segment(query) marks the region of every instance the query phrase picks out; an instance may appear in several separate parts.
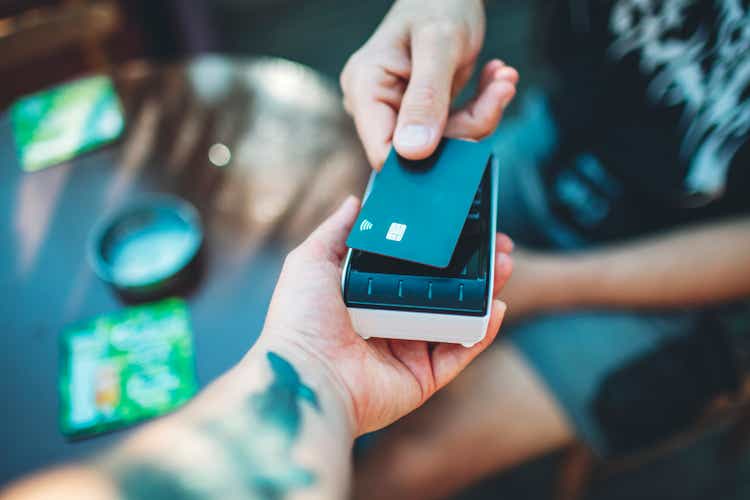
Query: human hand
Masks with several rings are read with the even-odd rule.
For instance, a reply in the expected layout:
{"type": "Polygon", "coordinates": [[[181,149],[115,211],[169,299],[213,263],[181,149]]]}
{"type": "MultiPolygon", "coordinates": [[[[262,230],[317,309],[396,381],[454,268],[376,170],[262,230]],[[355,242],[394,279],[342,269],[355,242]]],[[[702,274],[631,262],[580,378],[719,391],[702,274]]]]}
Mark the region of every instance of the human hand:
{"type": "MultiPolygon", "coordinates": [[[[269,308],[263,333],[256,346],[277,352],[294,361],[303,376],[310,370],[324,373],[327,379],[335,388],[348,412],[354,436],[381,428],[415,409],[451,380],[475,357],[493,341],[503,317],[505,306],[501,301],[494,301],[488,331],[484,340],[469,349],[457,344],[431,344],[427,342],[383,339],[364,340],[353,329],[340,289],[341,263],[346,252],[345,239],[358,214],[359,202],[351,196],[342,206],[287,257],[269,308]]],[[[510,273],[509,260],[499,258],[495,273],[495,293],[502,288],[510,273]]],[[[510,251],[506,238],[500,238],[496,250],[504,254],[510,251]]]]}
{"type": "Polygon", "coordinates": [[[415,0],[399,0],[394,5],[374,34],[347,62],[340,79],[346,109],[353,117],[371,165],[378,169],[382,166],[392,142],[399,154],[410,159],[423,159],[432,153],[443,136],[460,138],[479,139],[492,133],[500,121],[503,110],[513,98],[518,78],[516,70],[495,59],[484,65],[476,95],[462,108],[449,112],[451,102],[470,79],[484,38],[485,24],[484,8],[481,0],[437,0],[426,2],[415,0]]]}

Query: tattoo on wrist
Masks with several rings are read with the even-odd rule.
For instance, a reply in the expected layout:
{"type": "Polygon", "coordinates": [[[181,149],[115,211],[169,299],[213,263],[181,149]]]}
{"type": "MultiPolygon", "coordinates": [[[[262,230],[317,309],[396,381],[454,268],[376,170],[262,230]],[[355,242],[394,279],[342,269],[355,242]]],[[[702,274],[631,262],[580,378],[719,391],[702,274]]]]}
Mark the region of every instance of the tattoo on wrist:
{"type": "Polygon", "coordinates": [[[224,417],[197,423],[192,431],[215,444],[223,452],[221,457],[196,457],[192,466],[169,466],[147,461],[130,460],[115,466],[111,472],[124,499],[135,500],[150,498],[189,499],[220,498],[249,498],[280,499],[293,489],[307,487],[315,484],[316,476],[312,471],[295,463],[292,458],[292,450],[302,431],[303,404],[308,404],[319,413],[320,407],[316,393],[301,380],[296,370],[287,360],[275,353],[267,352],[267,358],[272,374],[272,381],[265,390],[250,395],[239,410],[224,417]]]}

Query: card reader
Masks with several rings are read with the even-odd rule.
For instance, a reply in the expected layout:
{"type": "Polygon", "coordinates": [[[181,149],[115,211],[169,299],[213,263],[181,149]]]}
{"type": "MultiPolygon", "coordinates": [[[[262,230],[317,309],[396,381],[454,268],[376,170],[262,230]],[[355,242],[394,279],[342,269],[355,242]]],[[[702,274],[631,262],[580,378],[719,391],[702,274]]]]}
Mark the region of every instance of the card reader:
{"type": "Polygon", "coordinates": [[[342,292],[355,330],[364,338],[376,337],[458,343],[468,347],[484,339],[489,321],[494,277],[495,238],[497,226],[498,165],[495,157],[491,155],[448,266],[444,268],[438,268],[354,249],[348,251],[342,274],[342,292]]]}

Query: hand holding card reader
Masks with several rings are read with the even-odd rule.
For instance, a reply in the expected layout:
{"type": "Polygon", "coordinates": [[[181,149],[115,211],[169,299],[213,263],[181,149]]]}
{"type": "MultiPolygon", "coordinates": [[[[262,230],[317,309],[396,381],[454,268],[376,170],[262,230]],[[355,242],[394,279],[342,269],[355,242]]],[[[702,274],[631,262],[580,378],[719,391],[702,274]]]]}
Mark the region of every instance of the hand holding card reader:
{"type": "Polygon", "coordinates": [[[364,338],[374,337],[459,343],[468,347],[484,339],[489,320],[493,288],[498,179],[497,165],[485,144],[449,139],[443,141],[437,152],[420,168],[392,153],[380,174],[374,174],[366,193],[363,208],[347,241],[350,249],[345,262],[342,280],[343,296],[355,329],[364,338]]]}

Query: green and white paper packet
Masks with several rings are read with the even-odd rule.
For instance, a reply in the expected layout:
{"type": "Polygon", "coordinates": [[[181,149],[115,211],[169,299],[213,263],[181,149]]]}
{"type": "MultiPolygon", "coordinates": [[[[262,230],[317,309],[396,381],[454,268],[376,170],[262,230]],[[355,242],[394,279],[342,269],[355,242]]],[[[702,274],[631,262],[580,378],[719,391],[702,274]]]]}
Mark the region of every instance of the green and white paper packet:
{"type": "Polygon", "coordinates": [[[118,428],[171,411],[188,401],[195,394],[197,386],[195,376],[192,338],[187,307],[181,299],[168,299],[161,302],[128,308],[118,313],[103,316],[65,331],[62,338],[60,383],[61,413],[60,423],[63,434],[70,436],[89,435],[118,428]]]}
{"type": "Polygon", "coordinates": [[[117,139],[124,129],[124,117],[121,105],[111,79],[105,76],[93,76],[71,82],[21,98],[12,105],[10,111],[12,127],[21,166],[27,172],[37,171],[49,166],[69,160],[80,154],[117,139]]]}

